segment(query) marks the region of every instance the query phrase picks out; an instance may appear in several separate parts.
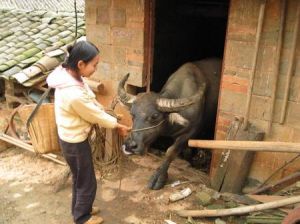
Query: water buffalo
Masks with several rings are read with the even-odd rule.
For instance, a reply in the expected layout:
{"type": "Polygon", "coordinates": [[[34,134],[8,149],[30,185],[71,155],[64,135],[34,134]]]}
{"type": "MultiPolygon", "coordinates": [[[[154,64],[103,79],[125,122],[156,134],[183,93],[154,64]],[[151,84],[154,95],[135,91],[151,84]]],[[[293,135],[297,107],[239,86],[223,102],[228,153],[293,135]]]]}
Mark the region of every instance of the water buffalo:
{"type": "Polygon", "coordinates": [[[161,189],[166,183],[168,176],[168,169],[170,164],[179,153],[187,147],[187,141],[197,133],[201,132],[204,133],[210,128],[209,125],[214,124],[216,113],[219,90],[221,67],[221,60],[217,59],[206,59],[195,62],[190,62],[183,65],[171,75],[159,93],[149,92],[145,93],[141,93],[136,96],[133,96],[125,92],[124,86],[129,76],[129,73],[120,81],[118,89],[118,94],[121,100],[125,105],[129,106],[133,121],[133,125],[131,134],[125,141],[125,151],[136,154],[144,154],[152,143],[160,136],[169,136],[174,138],[174,143],[167,149],[166,156],[161,165],[151,177],[148,186],[151,189],[161,189]]]}

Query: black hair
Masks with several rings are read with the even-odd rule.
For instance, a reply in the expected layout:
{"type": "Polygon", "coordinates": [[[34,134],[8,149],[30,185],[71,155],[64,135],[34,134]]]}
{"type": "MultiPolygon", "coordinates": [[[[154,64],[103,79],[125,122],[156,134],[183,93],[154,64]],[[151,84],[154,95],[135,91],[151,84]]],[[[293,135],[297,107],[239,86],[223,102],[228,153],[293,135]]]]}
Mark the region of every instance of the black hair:
{"type": "Polygon", "coordinates": [[[67,56],[63,64],[62,63],[62,67],[71,69],[75,71],[78,71],[78,63],[81,59],[84,63],[87,63],[100,53],[99,49],[92,43],[88,41],[80,41],[78,42],[77,42],[73,45],[69,45],[67,49],[69,56],[67,56]]]}

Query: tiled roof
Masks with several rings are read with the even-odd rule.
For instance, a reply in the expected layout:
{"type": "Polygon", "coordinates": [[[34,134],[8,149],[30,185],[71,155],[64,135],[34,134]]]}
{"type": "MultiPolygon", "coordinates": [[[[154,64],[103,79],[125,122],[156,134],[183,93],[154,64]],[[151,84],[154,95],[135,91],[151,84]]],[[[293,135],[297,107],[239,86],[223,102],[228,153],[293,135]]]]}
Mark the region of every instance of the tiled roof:
{"type": "MultiPolygon", "coordinates": [[[[60,11],[69,12],[74,12],[74,0],[0,0],[0,8],[3,9],[20,9],[30,11],[39,10],[52,11],[56,12],[60,11]]],[[[85,2],[85,0],[76,0],[76,5],[77,11],[82,12],[84,12],[85,2]]]]}
{"type": "MultiPolygon", "coordinates": [[[[52,49],[59,48],[74,41],[75,31],[75,22],[74,13],[54,13],[43,11],[36,11],[26,12],[18,10],[0,10],[0,77],[7,79],[16,78],[15,75],[36,62],[42,58],[44,49],[51,47],[52,49]]],[[[79,37],[85,34],[85,27],[83,14],[79,13],[78,16],[78,37],[79,37]]],[[[31,74],[28,78],[16,79],[22,83],[40,78],[38,77],[33,77],[39,74],[31,74]]],[[[62,54],[52,56],[61,62],[62,58],[62,54]]],[[[41,70],[46,73],[46,68],[41,70]]],[[[45,67],[42,63],[39,67],[45,67]]]]}

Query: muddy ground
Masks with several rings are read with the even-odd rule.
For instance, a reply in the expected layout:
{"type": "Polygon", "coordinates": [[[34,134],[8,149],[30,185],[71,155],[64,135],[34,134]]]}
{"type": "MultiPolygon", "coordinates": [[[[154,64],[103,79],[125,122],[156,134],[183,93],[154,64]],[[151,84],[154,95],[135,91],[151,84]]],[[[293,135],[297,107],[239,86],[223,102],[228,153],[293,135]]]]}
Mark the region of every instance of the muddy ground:
{"type": "MultiPolygon", "coordinates": [[[[133,156],[129,158],[124,158],[122,162],[122,179],[120,187],[119,174],[112,174],[104,180],[100,178],[99,172],[97,172],[98,188],[95,204],[101,208],[101,215],[107,224],[120,224],[124,223],[141,224],[156,224],[167,223],[163,220],[169,219],[177,223],[186,223],[186,219],[178,217],[172,210],[186,208],[198,208],[197,202],[193,196],[197,190],[202,179],[194,176],[198,173],[184,161],[180,160],[176,160],[170,169],[170,177],[169,184],[176,180],[180,180],[185,183],[175,187],[168,185],[162,190],[154,191],[147,189],[146,185],[149,177],[160,162],[160,159],[147,155],[143,157],[133,156]],[[169,195],[186,187],[190,187],[193,191],[193,194],[183,200],[172,203],[169,202],[169,195]],[[185,176],[183,169],[189,170],[185,176]]],[[[64,186],[59,192],[55,192],[57,184],[66,171],[66,167],[57,164],[37,156],[32,153],[16,147],[10,147],[0,152],[0,223],[3,224],[34,224],[38,223],[53,224],[61,224],[72,223],[72,218],[70,214],[71,190],[71,179],[69,178],[64,186]]],[[[199,219],[196,223],[209,223],[199,219]]],[[[199,177],[203,176],[199,172],[199,177]]]]}

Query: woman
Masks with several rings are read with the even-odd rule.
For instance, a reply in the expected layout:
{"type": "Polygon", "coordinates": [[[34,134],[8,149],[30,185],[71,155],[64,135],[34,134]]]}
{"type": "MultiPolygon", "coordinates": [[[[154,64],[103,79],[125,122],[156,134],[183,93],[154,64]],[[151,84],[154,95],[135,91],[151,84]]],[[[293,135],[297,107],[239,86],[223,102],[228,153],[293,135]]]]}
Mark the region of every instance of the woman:
{"type": "Polygon", "coordinates": [[[93,164],[90,145],[87,140],[92,124],[98,124],[102,127],[107,128],[117,128],[120,135],[125,136],[130,129],[126,126],[118,123],[117,119],[106,113],[101,105],[97,102],[94,94],[88,86],[83,81],[82,77],[90,77],[96,70],[99,60],[99,51],[96,46],[87,41],[80,41],[68,48],[69,55],[63,64],[52,72],[47,79],[48,86],[55,88],[55,113],[60,145],[64,156],[71,170],[73,182],[72,201],[72,213],[75,224],[95,224],[102,223],[103,219],[99,216],[95,216],[95,213],[99,212],[98,208],[92,206],[96,195],[97,184],[93,164]]]}

